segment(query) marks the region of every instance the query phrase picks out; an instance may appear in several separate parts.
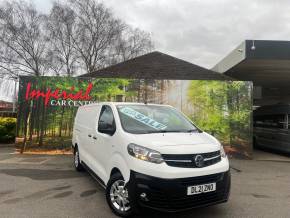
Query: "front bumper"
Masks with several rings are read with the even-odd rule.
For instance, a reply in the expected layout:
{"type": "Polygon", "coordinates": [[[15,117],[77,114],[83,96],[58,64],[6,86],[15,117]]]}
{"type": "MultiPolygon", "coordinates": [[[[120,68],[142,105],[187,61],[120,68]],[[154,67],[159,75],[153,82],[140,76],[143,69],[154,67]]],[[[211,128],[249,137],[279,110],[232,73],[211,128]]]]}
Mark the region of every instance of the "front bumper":
{"type": "Polygon", "coordinates": [[[212,205],[225,202],[228,200],[230,189],[231,180],[230,175],[230,171],[214,174],[204,176],[172,179],[164,179],[150,176],[131,171],[130,176],[130,180],[128,183],[128,187],[130,195],[130,199],[137,203],[137,206],[146,207],[161,211],[174,212],[212,205]],[[187,196],[187,186],[211,183],[212,182],[216,182],[216,191],[194,195],[187,196]],[[139,197],[142,193],[146,193],[146,198],[139,197]]]}

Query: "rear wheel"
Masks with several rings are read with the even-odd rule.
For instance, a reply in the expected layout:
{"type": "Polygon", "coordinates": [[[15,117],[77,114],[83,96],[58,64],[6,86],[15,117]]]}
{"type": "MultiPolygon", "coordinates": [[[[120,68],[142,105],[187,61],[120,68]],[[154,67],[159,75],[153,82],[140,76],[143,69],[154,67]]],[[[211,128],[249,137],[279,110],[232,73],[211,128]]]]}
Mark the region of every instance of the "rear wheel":
{"type": "Polygon", "coordinates": [[[106,190],[106,199],[108,204],[113,212],[117,215],[123,217],[129,217],[133,215],[133,211],[132,202],[130,202],[128,189],[127,188],[124,179],[120,173],[113,174],[109,181],[106,190]]]}
{"type": "Polygon", "coordinates": [[[82,171],[84,170],[82,165],[80,161],[79,155],[79,151],[77,145],[74,149],[74,165],[76,170],[78,171],[82,171]]]}

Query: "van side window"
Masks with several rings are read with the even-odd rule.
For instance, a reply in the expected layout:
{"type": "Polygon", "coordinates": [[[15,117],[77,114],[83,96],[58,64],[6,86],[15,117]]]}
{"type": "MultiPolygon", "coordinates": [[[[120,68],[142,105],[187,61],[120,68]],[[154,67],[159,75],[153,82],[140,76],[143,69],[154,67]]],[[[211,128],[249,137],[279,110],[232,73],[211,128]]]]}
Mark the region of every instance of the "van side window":
{"type": "Polygon", "coordinates": [[[101,110],[99,119],[98,124],[98,131],[100,132],[107,133],[111,133],[111,135],[115,132],[116,128],[114,116],[112,110],[110,106],[104,105],[101,110]]]}

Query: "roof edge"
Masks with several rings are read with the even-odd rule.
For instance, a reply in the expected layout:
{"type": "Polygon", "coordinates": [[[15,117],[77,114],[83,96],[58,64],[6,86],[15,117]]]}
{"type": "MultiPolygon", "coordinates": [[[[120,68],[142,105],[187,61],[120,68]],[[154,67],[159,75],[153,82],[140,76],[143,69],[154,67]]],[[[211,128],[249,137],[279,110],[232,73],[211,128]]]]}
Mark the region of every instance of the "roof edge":
{"type": "Polygon", "coordinates": [[[227,71],[239,63],[246,59],[246,40],[245,40],[233,50],[219,62],[211,69],[213,71],[224,74],[227,71]]]}

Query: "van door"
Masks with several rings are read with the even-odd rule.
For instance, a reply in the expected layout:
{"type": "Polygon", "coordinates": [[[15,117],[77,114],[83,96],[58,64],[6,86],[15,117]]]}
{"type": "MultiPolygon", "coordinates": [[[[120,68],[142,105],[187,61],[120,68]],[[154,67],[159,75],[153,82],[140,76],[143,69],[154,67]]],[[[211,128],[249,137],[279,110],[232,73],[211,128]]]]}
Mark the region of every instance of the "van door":
{"type": "Polygon", "coordinates": [[[98,160],[98,166],[96,166],[99,173],[98,177],[101,177],[101,179],[106,180],[107,176],[108,176],[106,171],[108,160],[110,160],[110,156],[112,152],[112,147],[114,135],[115,130],[116,132],[116,128],[115,119],[111,107],[107,105],[103,105],[100,112],[100,116],[99,116],[97,128],[92,138],[93,138],[92,154],[94,155],[94,159],[98,160]],[[103,131],[99,128],[105,126],[106,126],[108,131],[103,131]]]}
{"type": "Polygon", "coordinates": [[[83,109],[82,115],[80,118],[82,125],[82,133],[81,131],[82,136],[80,150],[80,154],[81,158],[85,163],[87,165],[93,170],[95,171],[95,166],[98,165],[97,159],[96,161],[93,154],[93,148],[92,148],[94,144],[93,136],[95,132],[99,113],[100,107],[101,106],[88,106],[83,109]]]}
{"type": "Polygon", "coordinates": [[[92,112],[92,109],[88,107],[84,107],[86,108],[80,108],[78,111],[74,128],[75,133],[76,141],[78,145],[79,152],[81,160],[86,163],[89,163],[91,158],[90,157],[88,149],[90,146],[91,140],[88,136],[92,131],[92,124],[87,121],[91,120],[88,118],[92,116],[91,110],[92,112]]]}

